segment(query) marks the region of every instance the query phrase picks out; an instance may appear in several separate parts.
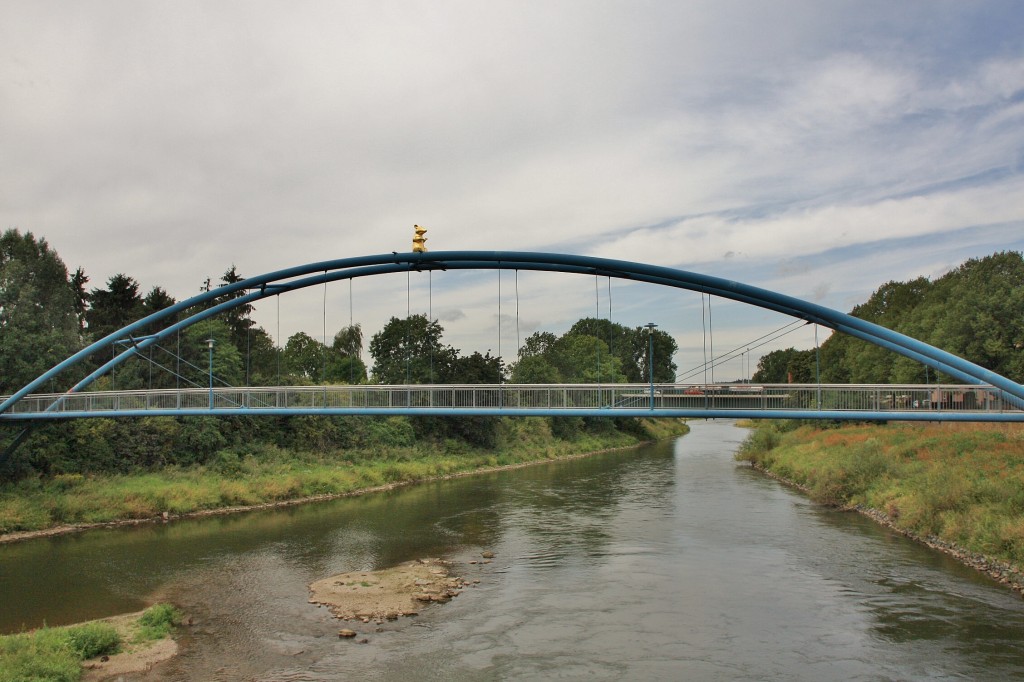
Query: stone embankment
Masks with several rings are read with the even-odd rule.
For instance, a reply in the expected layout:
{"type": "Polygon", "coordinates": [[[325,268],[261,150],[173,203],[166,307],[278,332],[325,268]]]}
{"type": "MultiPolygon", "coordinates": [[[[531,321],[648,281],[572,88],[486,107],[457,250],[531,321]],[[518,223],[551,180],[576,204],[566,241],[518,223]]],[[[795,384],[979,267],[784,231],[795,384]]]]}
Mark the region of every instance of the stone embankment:
{"type": "Polygon", "coordinates": [[[978,553],[972,552],[934,536],[921,537],[902,528],[882,511],[857,505],[852,509],[899,533],[908,538],[951,556],[960,562],[985,574],[1000,583],[1024,595],[1024,575],[1019,568],[1007,562],[999,561],[978,553]]]}
{"type": "MultiPolygon", "coordinates": [[[[845,509],[855,511],[894,531],[907,538],[941,552],[955,559],[965,565],[981,572],[1003,585],[1024,596],[1024,572],[1020,567],[973,552],[934,536],[923,537],[899,526],[890,516],[879,510],[860,505],[856,505],[845,509]]],[[[751,464],[752,468],[790,487],[809,493],[807,487],[785,478],[757,464],[751,464]]]]}

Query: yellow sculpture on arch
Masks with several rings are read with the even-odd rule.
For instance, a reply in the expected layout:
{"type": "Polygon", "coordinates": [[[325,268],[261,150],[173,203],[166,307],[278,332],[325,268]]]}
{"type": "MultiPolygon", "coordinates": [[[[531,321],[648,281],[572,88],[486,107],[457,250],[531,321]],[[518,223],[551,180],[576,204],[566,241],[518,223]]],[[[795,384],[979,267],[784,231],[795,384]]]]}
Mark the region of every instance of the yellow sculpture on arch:
{"type": "Polygon", "coordinates": [[[418,225],[414,225],[414,235],[412,239],[412,251],[418,253],[426,252],[427,248],[425,244],[427,238],[424,235],[428,230],[418,225]]]}

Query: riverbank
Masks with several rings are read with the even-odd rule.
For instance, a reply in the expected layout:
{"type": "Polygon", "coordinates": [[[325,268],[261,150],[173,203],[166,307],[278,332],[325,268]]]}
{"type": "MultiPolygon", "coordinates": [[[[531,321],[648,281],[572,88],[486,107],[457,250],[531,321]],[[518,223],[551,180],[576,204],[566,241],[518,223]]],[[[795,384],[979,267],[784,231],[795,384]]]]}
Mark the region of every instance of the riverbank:
{"type": "Polygon", "coordinates": [[[856,425],[825,429],[774,422],[760,422],[735,457],[804,492],[815,501],[864,514],[877,522],[959,560],[1020,593],[1024,593],[1024,456],[1024,427],[1017,425],[979,424],[914,424],[856,425]]]}
{"type": "Polygon", "coordinates": [[[403,485],[494,470],[636,446],[644,442],[678,436],[689,431],[685,423],[678,420],[641,420],[635,434],[610,429],[603,433],[585,433],[570,441],[553,437],[546,419],[502,419],[502,443],[492,451],[434,444],[412,447],[338,451],[327,453],[289,452],[264,445],[245,457],[223,457],[215,465],[189,468],[172,468],[140,474],[87,476],[65,475],[46,480],[23,481],[0,489],[0,543],[110,526],[167,521],[178,518],[231,513],[311,502],[388,490],[403,485]]]}

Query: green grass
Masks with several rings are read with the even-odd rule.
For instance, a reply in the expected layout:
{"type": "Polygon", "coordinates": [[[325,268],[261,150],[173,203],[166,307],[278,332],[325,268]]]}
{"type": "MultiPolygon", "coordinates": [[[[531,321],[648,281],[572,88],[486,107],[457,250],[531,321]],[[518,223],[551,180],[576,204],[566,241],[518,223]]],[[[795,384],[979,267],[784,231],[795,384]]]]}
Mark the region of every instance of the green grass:
{"type": "Polygon", "coordinates": [[[762,422],[747,440],[736,458],[758,464],[773,473],[805,487],[814,500],[841,507],[862,506],[884,512],[897,527],[921,537],[934,537],[979,554],[1024,566],[1024,429],[1017,425],[917,425],[911,424],[859,425],[827,430],[805,426],[791,428],[779,423],[762,422]]]}
{"type": "Polygon", "coordinates": [[[133,625],[121,625],[121,630],[108,622],[98,621],[72,626],[51,628],[45,627],[34,631],[0,637],[0,682],[72,682],[80,679],[83,661],[103,655],[112,655],[120,652],[127,636],[136,644],[162,639],[168,636],[181,621],[181,613],[170,604],[157,604],[144,612],[133,625]],[[125,635],[125,626],[132,635],[125,635]]]}
{"type": "Polygon", "coordinates": [[[245,506],[325,495],[340,495],[391,484],[401,484],[491,467],[555,458],[630,445],[684,433],[689,429],[680,420],[644,420],[635,435],[613,430],[597,435],[584,432],[572,441],[553,438],[547,420],[539,418],[502,419],[498,447],[492,450],[475,450],[462,443],[453,443],[317,453],[285,451],[274,446],[256,445],[247,451],[222,453],[212,465],[187,468],[172,467],[154,472],[124,475],[64,476],[46,480],[33,479],[0,487],[0,533],[39,530],[66,524],[85,524],[157,517],[165,512],[172,515],[237,506],[245,506]]]}
{"type": "Polygon", "coordinates": [[[98,622],[71,627],[45,628],[32,632],[0,637],[0,682],[61,682],[78,680],[81,673],[81,662],[86,659],[119,651],[122,639],[113,626],[98,622]]]}

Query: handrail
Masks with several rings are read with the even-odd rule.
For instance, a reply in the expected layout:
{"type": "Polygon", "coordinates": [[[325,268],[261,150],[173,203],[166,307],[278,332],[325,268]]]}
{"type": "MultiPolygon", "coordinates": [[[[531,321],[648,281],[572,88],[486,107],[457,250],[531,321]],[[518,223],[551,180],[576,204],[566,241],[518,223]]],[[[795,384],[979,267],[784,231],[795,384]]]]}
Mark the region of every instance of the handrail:
{"type": "Polygon", "coordinates": [[[208,388],[97,391],[68,394],[43,393],[24,396],[1,420],[28,421],[33,420],[123,416],[262,415],[323,414],[347,415],[372,414],[504,415],[665,416],[747,416],[790,418],[893,419],[983,421],[1024,421],[1024,413],[994,386],[970,384],[750,384],[744,383],[622,384],[443,384],[262,386],[213,388],[213,405],[208,388]]]}

